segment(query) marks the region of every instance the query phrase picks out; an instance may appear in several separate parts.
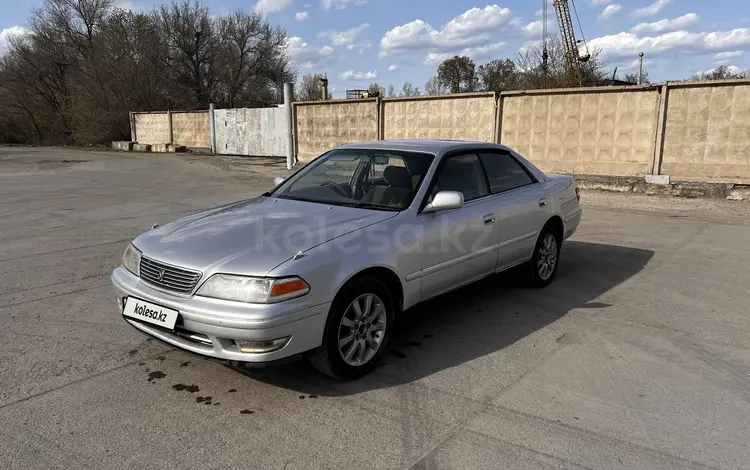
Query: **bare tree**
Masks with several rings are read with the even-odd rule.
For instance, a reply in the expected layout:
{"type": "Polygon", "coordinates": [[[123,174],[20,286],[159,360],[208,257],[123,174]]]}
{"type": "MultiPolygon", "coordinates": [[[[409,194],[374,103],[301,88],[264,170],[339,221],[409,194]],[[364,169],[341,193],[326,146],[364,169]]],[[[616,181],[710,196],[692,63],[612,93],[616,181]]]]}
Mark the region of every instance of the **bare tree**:
{"type": "MultiPolygon", "coordinates": [[[[299,101],[317,101],[322,99],[323,88],[320,80],[324,78],[323,74],[306,74],[301,77],[301,81],[296,87],[295,99],[299,101]]],[[[332,95],[329,90],[327,99],[332,99],[332,95]]]]}
{"type": "Polygon", "coordinates": [[[163,6],[147,14],[135,13],[114,7],[114,0],[43,0],[42,6],[34,10],[29,21],[30,34],[11,38],[6,52],[0,59],[0,140],[5,141],[59,143],[96,143],[129,137],[128,111],[173,108],[206,108],[211,101],[221,106],[265,106],[282,102],[282,83],[294,80],[295,72],[288,54],[286,31],[271,25],[258,14],[239,11],[225,17],[213,18],[204,5],[186,0],[163,6]]]}
{"type": "Polygon", "coordinates": [[[690,81],[705,81],[726,80],[733,79],[750,78],[750,71],[746,70],[745,71],[733,72],[731,68],[725,65],[722,65],[709,72],[697,73],[690,77],[690,81]]]}
{"type": "MultiPolygon", "coordinates": [[[[548,65],[546,71],[542,66],[542,48],[538,46],[530,46],[516,53],[515,63],[520,73],[519,89],[562,88],[579,86],[571,75],[566,61],[564,47],[559,36],[551,36],[548,41],[548,65]]],[[[593,86],[606,80],[612,74],[605,71],[607,63],[601,59],[600,50],[592,50],[588,61],[581,64],[581,69],[584,86],[593,86]]]]}
{"type": "Polygon", "coordinates": [[[234,107],[240,105],[266,105],[280,102],[284,82],[292,80],[294,75],[285,54],[286,32],[281,28],[273,27],[257,13],[248,14],[239,10],[231,15],[222,18],[218,21],[219,37],[217,55],[217,77],[220,83],[213,91],[212,96],[214,102],[224,107],[234,107]]]}
{"type": "Polygon", "coordinates": [[[180,88],[172,98],[181,104],[191,107],[208,107],[210,94],[216,80],[217,66],[217,50],[218,38],[216,25],[211,19],[208,8],[196,2],[186,0],[181,2],[161,6],[154,16],[162,36],[163,43],[168,52],[165,63],[176,83],[180,88]],[[188,96],[187,100],[180,99],[188,96]]]}
{"type": "Polygon", "coordinates": [[[448,93],[447,89],[440,81],[437,77],[431,77],[427,82],[425,86],[425,95],[439,95],[448,93]]]}
{"type": "MultiPolygon", "coordinates": [[[[638,74],[637,72],[635,73],[628,73],[624,75],[623,80],[623,81],[635,84],[639,83],[638,82],[638,74]]],[[[650,83],[649,79],[648,72],[644,72],[641,80],[641,84],[648,84],[650,83]]]]}
{"type": "Polygon", "coordinates": [[[421,93],[419,87],[413,87],[412,83],[407,81],[403,85],[402,90],[400,96],[406,97],[415,96],[419,96],[421,93]]]}

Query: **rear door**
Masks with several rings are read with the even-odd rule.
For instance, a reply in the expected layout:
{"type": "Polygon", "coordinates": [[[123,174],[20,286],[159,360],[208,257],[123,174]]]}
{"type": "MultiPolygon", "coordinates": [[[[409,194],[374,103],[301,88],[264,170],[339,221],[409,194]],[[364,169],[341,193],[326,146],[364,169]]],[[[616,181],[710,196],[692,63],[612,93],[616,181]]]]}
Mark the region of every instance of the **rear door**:
{"type": "Polygon", "coordinates": [[[494,208],[498,215],[498,248],[496,269],[499,271],[530,259],[540,231],[549,216],[550,201],[546,200],[544,188],[527,169],[508,152],[494,149],[486,151],[480,151],[479,155],[487,175],[494,208]]]}

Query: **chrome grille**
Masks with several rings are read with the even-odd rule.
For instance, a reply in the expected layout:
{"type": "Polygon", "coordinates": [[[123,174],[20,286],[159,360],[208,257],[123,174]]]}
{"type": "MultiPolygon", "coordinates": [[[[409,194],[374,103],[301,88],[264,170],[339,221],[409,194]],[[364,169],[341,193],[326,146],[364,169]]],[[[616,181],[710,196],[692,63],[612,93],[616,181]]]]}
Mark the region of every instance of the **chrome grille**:
{"type": "Polygon", "coordinates": [[[140,264],[140,276],[143,281],[163,289],[185,294],[191,293],[202,276],[202,273],[165,264],[142,256],[140,264]]]}

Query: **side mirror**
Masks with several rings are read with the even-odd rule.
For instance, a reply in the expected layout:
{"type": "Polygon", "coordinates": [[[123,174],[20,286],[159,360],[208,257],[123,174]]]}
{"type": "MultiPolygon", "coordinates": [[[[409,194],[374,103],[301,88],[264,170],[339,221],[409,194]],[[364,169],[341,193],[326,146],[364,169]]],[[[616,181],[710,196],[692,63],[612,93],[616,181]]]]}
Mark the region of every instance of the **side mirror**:
{"type": "Polygon", "coordinates": [[[427,204],[423,210],[424,213],[428,213],[461,208],[464,204],[464,198],[462,192],[452,191],[441,191],[436,194],[431,202],[427,204]]]}
{"type": "Polygon", "coordinates": [[[287,178],[280,176],[278,176],[274,178],[274,186],[277,186],[284,182],[286,179],[287,178]]]}

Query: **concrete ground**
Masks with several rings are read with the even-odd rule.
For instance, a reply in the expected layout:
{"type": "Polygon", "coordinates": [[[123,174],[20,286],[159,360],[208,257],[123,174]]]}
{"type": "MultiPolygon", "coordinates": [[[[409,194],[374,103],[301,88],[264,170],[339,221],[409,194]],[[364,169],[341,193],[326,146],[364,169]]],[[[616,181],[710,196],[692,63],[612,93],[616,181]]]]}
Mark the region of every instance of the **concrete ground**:
{"type": "Polygon", "coordinates": [[[564,248],[558,279],[545,290],[529,290],[518,283],[510,272],[427,303],[407,315],[384,364],[373,375],[350,384],[328,380],[303,362],[272,369],[240,371],[177,352],[147,339],[121,321],[108,277],[130,239],[152,226],[211,206],[256,195],[268,187],[279,165],[269,160],[253,167],[226,157],[207,164],[211,157],[124,154],[57,149],[0,148],[0,462],[4,468],[317,468],[747,468],[750,457],[750,384],[749,207],[746,203],[584,193],[585,216],[579,231],[564,248]]]}

